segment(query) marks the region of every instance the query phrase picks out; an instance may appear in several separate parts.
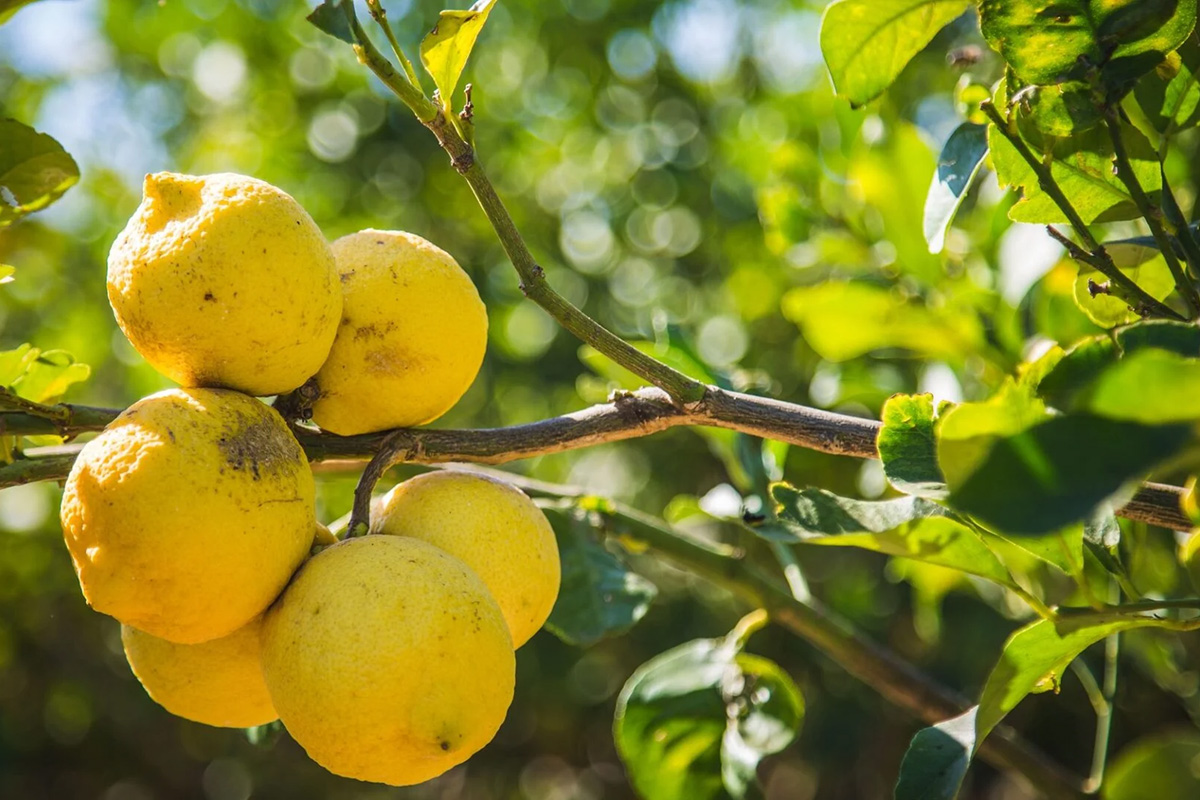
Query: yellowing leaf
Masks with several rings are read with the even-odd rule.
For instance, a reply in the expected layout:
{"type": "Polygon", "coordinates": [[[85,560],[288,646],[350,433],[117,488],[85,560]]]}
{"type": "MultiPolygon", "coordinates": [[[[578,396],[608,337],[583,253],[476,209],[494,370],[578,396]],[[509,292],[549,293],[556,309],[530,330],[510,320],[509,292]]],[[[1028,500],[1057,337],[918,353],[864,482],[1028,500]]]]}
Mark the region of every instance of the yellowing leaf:
{"type": "Polygon", "coordinates": [[[470,54],[496,0],[479,0],[468,10],[445,10],[440,13],[439,21],[421,43],[420,52],[422,64],[433,79],[440,95],[440,103],[445,113],[450,114],[452,97],[470,54]]]}

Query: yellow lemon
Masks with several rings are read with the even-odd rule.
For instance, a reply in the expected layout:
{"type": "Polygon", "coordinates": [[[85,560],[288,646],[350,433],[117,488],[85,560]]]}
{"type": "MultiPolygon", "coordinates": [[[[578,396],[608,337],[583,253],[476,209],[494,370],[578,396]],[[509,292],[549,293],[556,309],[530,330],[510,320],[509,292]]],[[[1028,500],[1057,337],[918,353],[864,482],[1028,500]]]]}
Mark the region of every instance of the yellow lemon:
{"type": "Polygon", "coordinates": [[[145,177],[143,202],[113,245],[108,262],[108,295],[119,325],[138,352],[159,371],[181,385],[227,387],[259,396],[294,390],[316,372],[327,355],[336,334],[342,301],[332,254],[319,228],[291,196],[265,182],[230,173],[198,177],[162,172],[145,177]]]}
{"type": "Polygon", "coordinates": [[[496,599],[511,630],[514,643],[518,648],[543,626],[558,596],[561,569],[555,535],[545,516],[527,495],[512,485],[491,478],[465,472],[443,471],[421,474],[392,488],[375,510],[372,526],[373,532],[417,538],[430,543],[460,559],[479,575],[496,599]]]}
{"type": "Polygon", "coordinates": [[[198,644],[176,644],[140,631],[127,625],[122,625],[122,640],[128,664],[150,697],[172,714],[194,721],[214,726],[244,728],[265,724],[277,719],[263,677],[261,661],[261,615],[225,637],[198,644]]]}
{"type": "Polygon", "coordinates": [[[508,631],[498,607],[480,580],[459,560],[423,541],[391,536],[368,536],[343,541],[322,551],[306,562],[264,620],[263,669],[272,700],[286,729],[317,763],[341,776],[400,786],[424,782],[465,761],[494,737],[513,698],[516,662],[508,631]]]}
{"type": "Polygon", "coordinates": [[[80,452],[65,484],[60,516],[65,538],[86,599],[95,608],[141,630],[177,643],[197,643],[228,635],[261,613],[278,595],[312,546],[316,527],[313,477],[304,453],[276,411],[239,392],[211,389],[172,389],[134,403],[80,452]]]}
{"type": "Polygon", "coordinates": [[[332,245],[345,297],[341,325],[329,356],[317,374],[318,398],[312,408],[313,420],[321,427],[341,436],[428,423],[448,411],[469,387],[481,366],[486,346],[487,312],[472,282],[450,255],[418,236],[401,232],[366,230],[337,240],[332,245]]]}

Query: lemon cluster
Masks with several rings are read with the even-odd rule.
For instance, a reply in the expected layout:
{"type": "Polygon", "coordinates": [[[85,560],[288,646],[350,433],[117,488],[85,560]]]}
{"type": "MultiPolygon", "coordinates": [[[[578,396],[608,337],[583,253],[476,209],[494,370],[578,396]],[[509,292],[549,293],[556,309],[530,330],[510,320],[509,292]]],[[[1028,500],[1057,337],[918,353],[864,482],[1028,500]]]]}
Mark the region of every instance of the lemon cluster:
{"type": "Polygon", "coordinates": [[[148,362],[181,385],[135,402],[81,451],[66,482],[60,510],[64,536],[88,604],[122,622],[122,641],[132,670],[154,700],[181,717],[217,726],[250,727],[279,719],[313,758],[335,774],[401,786],[424,781],[463,761],[493,738],[513,697],[515,651],[546,621],[559,589],[559,562],[553,531],[531,499],[507,483],[468,473],[435,473],[412,478],[375,502],[369,536],[339,542],[315,517],[315,481],[306,456],[285,420],[259,397],[309,386],[316,424],[344,435],[431,422],[456,403],[480,369],[486,340],[487,314],[471,281],[448,254],[412,234],[367,230],[329,244],[297,201],[267,183],[231,174],[197,177],[164,173],[147,177],[143,202],[110,251],[108,295],[120,327],[148,362]]]}

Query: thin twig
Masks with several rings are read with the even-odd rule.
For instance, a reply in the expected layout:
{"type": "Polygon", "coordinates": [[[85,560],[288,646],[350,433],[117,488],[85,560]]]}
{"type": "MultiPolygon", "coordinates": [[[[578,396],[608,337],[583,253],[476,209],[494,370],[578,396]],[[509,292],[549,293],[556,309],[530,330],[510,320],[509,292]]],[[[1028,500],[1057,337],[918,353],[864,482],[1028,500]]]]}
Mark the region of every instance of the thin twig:
{"type": "Polygon", "coordinates": [[[1015,149],[1036,175],[1039,187],[1050,197],[1067,218],[1075,232],[1089,254],[1087,262],[1107,277],[1111,281],[1110,291],[1125,301],[1141,316],[1159,316],[1180,320],[1184,319],[1178,313],[1148,293],[1117,268],[1111,257],[1100,243],[1094,237],[1080,215],[1062,191],[1050,170],[1029,148],[1019,133],[1010,122],[1003,117],[993,103],[986,101],[979,106],[994,124],[996,128],[1015,149]]]}
{"type": "Polygon", "coordinates": [[[1125,185],[1147,224],[1171,272],[1177,289],[1190,310],[1192,319],[1200,315],[1200,294],[1195,285],[1188,277],[1178,259],[1174,247],[1163,226],[1163,213],[1146,194],[1135,173],[1125,145],[1121,129],[1118,109],[1114,106],[1105,111],[1105,123],[1114,148],[1116,171],[1117,176],[1125,185]]]}
{"type": "Polygon", "coordinates": [[[420,83],[412,64],[401,48],[387,19],[386,11],[378,0],[366,0],[367,7],[372,17],[379,27],[382,28],[393,52],[401,64],[411,84],[419,88],[420,83]]]}
{"type": "MultiPolygon", "coordinates": [[[[388,466],[401,463],[432,464],[459,462],[493,465],[647,436],[673,427],[698,426],[720,427],[821,452],[857,458],[879,458],[875,442],[881,425],[878,421],[825,411],[769,398],[716,389],[690,410],[678,408],[662,390],[649,388],[619,394],[614,401],[556,417],[505,428],[464,430],[442,429],[401,429],[344,438],[309,428],[292,428],[312,462],[362,462],[377,459],[388,466]]],[[[1192,524],[1181,510],[1182,488],[1147,482],[1117,514],[1125,518],[1175,530],[1191,530],[1192,524]]],[[[48,465],[43,458],[28,458],[0,467],[0,488],[36,480],[62,480],[75,456],[65,452],[56,454],[48,465]]],[[[0,424],[15,436],[57,432],[43,421],[16,415],[0,414],[0,424]],[[22,426],[9,422],[11,417],[21,418],[22,426]]],[[[86,427],[65,429],[65,435],[100,429],[120,412],[114,409],[71,407],[86,418],[86,427]]]]}
{"type": "Polygon", "coordinates": [[[686,406],[703,398],[708,387],[642,352],[598,323],[555,291],[546,280],[544,270],[537,263],[475,155],[473,148],[464,140],[454,123],[414,85],[398,73],[367,36],[356,19],[351,2],[342,5],[357,43],[355,49],[360,61],[377,75],[435,136],[456,170],[461,174],[471,188],[519,276],[523,293],[548,312],[563,328],[628,370],[668,393],[675,403],[686,406]]]}
{"type": "Polygon", "coordinates": [[[1189,225],[1180,208],[1176,198],[1170,186],[1165,170],[1160,167],[1162,185],[1163,209],[1166,219],[1164,224],[1168,227],[1168,232],[1173,234],[1179,242],[1188,263],[1191,278],[1200,278],[1200,241],[1198,241],[1198,231],[1189,225]]]}

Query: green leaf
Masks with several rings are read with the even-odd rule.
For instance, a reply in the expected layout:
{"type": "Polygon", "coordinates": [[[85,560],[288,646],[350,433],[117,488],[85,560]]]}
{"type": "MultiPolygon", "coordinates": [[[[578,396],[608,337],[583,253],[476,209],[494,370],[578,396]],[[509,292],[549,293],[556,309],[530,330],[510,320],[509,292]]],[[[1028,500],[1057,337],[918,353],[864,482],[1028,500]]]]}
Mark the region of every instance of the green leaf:
{"type": "Polygon", "coordinates": [[[39,403],[52,403],[57,401],[72,384],[86,380],[90,375],[90,369],[88,365],[76,362],[73,356],[62,350],[38,352],[37,357],[28,363],[22,375],[8,384],[20,397],[39,403]]]}
{"type": "Polygon", "coordinates": [[[938,160],[937,170],[926,199],[923,230],[931,253],[941,252],[944,247],[945,233],[985,160],[988,152],[987,135],[987,126],[968,122],[962,124],[953,132],[944,145],[938,160]]]}
{"type": "MultiPolygon", "coordinates": [[[[951,490],[949,505],[1003,532],[1027,535],[1048,533],[1088,518],[1100,505],[1186,447],[1194,437],[1190,427],[1181,425],[1151,426],[1081,414],[1056,417],[1019,432],[993,441],[971,471],[965,474],[946,472],[951,490]]],[[[945,467],[939,443],[939,462],[945,467]]]]}
{"type": "Polygon", "coordinates": [[[0,284],[11,283],[14,279],[13,277],[16,271],[15,267],[5,264],[0,263],[0,284]]]}
{"type": "Polygon", "coordinates": [[[937,462],[934,426],[937,415],[932,394],[912,395],[899,394],[891,396],[885,403],[881,412],[882,425],[877,440],[877,447],[885,475],[891,485],[903,493],[936,500],[944,499],[947,494],[945,479],[937,462]]]}
{"type": "MultiPolygon", "coordinates": [[[[1100,293],[1093,296],[1090,289],[1091,281],[1101,286],[1110,280],[1093,268],[1085,264],[1079,264],[1073,295],[1076,304],[1092,322],[1106,329],[1134,321],[1140,318],[1129,306],[1128,302],[1109,294],[1100,293]]],[[[1157,300],[1163,300],[1175,290],[1174,279],[1163,257],[1156,251],[1152,258],[1136,266],[1121,268],[1121,271],[1157,300]]]]}
{"type": "Polygon", "coordinates": [[[1038,536],[1008,536],[1003,533],[989,532],[984,538],[989,543],[1003,555],[1005,546],[1013,547],[1046,563],[1069,575],[1075,576],[1081,572],[1084,563],[1083,550],[1083,534],[1081,525],[1071,525],[1060,531],[1038,536]]]}
{"type": "Polygon", "coordinates": [[[936,425],[938,466],[951,488],[960,484],[979,467],[997,441],[1019,433],[1046,419],[1048,412],[1043,402],[1035,395],[1032,387],[1009,379],[993,397],[983,402],[960,404],[949,409],[939,417],[936,425]]]}
{"type": "Polygon", "coordinates": [[[955,800],[974,751],[976,716],[979,706],[974,706],[962,714],[922,730],[914,737],[901,763],[899,777],[894,794],[895,800],[955,800]]]}
{"type": "Polygon", "coordinates": [[[1027,0],[982,0],[980,7],[981,29],[989,44],[1004,56],[1011,68],[1025,81],[1032,84],[1055,84],[1070,79],[1085,79],[1089,68],[1098,66],[1105,84],[1111,87],[1123,86],[1154,66],[1167,54],[1183,43],[1196,24],[1197,0],[1058,0],[1052,3],[1032,3],[1027,0]]]}
{"type": "Polygon", "coordinates": [[[0,119],[0,227],[9,224],[23,216],[48,206],[79,180],[79,171],[75,162],[56,140],[12,119],[0,119]]]}
{"type": "Polygon", "coordinates": [[[1143,320],[1119,329],[1115,333],[1115,338],[1123,353],[1127,355],[1143,349],[1152,348],[1169,351],[1182,356],[1200,357],[1200,327],[1193,323],[1164,320],[1143,320]]]}
{"type": "Polygon", "coordinates": [[[783,298],[783,315],[799,326],[808,344],[822,357],[831,361],[846,361],[875,350],[897,347],[926,357],[956,360],[982,346],[983,334],[978,318],[967,312],[956,313],[948,308],[931,308],[912,300],[907,300],[887,288],[860,282],[829,282],[814,286],[792,289],[783,298]]]}
{"type": "Polygon", "coordinates": [[[440,13],[439,21],[420,43],[420,54],[423,65],[433,79],[438,90],[443,111],[449,115],[452,105],[452,97],[471,52],[496,0],[479,0],[468,10],[445,10],[440,13]]]}
{"type": "Polygon", "coordinates": [[[1167,320],[1146,320],[1115,330],[1114,335],[1096,336],[1082,340],[1063,356],[1037,386],[1038,394],[1051,405],[1062,411],[1087,408],[1088,393],[1100,378],[1121,359],[1148,350],[1174,354],[1187,359],[1200,358],[1200,328],[1192,324],[1167,320]]]}
{"type": "Polygon", "coordinates": [[[843,498],[821,489],[798,490],[785,484],[778,484],[772,488],[772,497],[780,506],[778,522],[759,526],[770,536],[798,543],[856,547],[951,568],[1011,587],[1014,583],[1009,572],[973,529],[953,517],[941,506],[919,497],[904,497],[881,501],[862,501],[843,498]]]}
{"type": "Polygon", "coordinates": [[[19,9],[36,1],[34,0],[0,0],[0,24],[7,22],[19,9]]]}
{"type": "MultiPolygon", "coordinates": [[[[1052,177],[1086,223],[1137,218],[1140,214],[1124,183],[1114,173],[1112,143],[1106,128],[1100,126],[1066,137],[1040,136],[1029,138],[1027,130],[1022,129],[1026,145],[1044,162],[1049,162],[1052,177]]],[[[1016,149],[994,125],[990,125],[988,137],[992,161],[1001,185],[1020,190],[1023,198],[1009,210],[1009,217],[1015,221],[1044,224],[1068,222],[1066,216],[1039,184],[1037,175],[1016,149]]],[[[1157,153],[1147,138],[1139,130],[1123,123],[1122,133],[1135,175],[1147,192],[1152,193],[1161,190],[1161,173],[1157,153]]]]}
{"type": "Polygon", "coordinates": [[[558,598],[546,624],[547,629],[569,644],[584,647],[591,646],[602,639],[628,630],[642,618],[657,594],[655,585],[641,576],[628,570],[617,557],[603,547],[584,510],[548,507],[543,509],[557,535],[562,571],[562,582],[558,598]]]}
{"type": "Polygon", "coordinates": [[[24,375],[36,360],[41,351],[26,343],[12,350],[0,352],[0,386],[11,388],[20,377],[24,375]]]}
{"type": "Polygon", "coordinates": [[[896,78],[911,59],[926,46],[943,27],[964,13],[970,5],[970,0],[838,0],[827,7],[821,24],[820,39],[821,48],[837,94],[846,98],[855,106],[860,106],[879,96],[896,78]]]}
{"type": "Polygon", "coordinates": [[[770,661],[739,652],[739,644],[731,639],[692,641],[661,654],[640,667],[627,682],[618,699],[614,722],[614,741],[635,789],[644,797],[660,800],[713,800],[746,797],[753,785],[755,771],[761,759],[785,748],[793,740],[802,721],[804,709],[800,692],[787,674],[770,661]]]}
{"type": "Polygon", "coordinates": [[[309,22],[325,33],[352,45],[357,44],[343,6],[353,0],[324,0],[316,9],[306,17],[309,22]]]}
{"type": "Polygon", "coordinates": [[[1193,800],[1200,796],[1200,735],[1192,728],[1181,728],[1176,730],[1140,739],[1124,748],[1112,761],[1105,775],[1103,800],[1193,800]]]}
{"type": "Polygon", "coordinates": [[[1106,369],[1089,388],[1083,407],[1092,413],[1108,418],[1154,424],[1200,420],[1200,360],[1157,349],[1145,349],[1124,357],[1106,369]]]}
{"type": "Polygon", "coordinates": [[[1171,627],[1170,621],[1148,617],[1094,614],[1077,619],[1039,620],[1016,631],[1006,642],[1000,659],[991,672],[981,694],[975,729],[975,745],[976,749],[1000,721],[1028,694],[1057,689],[1062,674],[1071,661],[1091,645],[1113,634],[1140,627],[1171,627]]]}
{"type": "Polygon", "coordinates": [[[1050,405],[1060,410],[1067,411],[1075,405],[1075,397],[1121,356],[1118,345],[1108,336],[1095,336],[1080,341],[1070,349],[1038,384],[1037,393],[1050,405]]]}
{"type": "Polygon", "coordinates": [[[1135,87],[1135,97],[1153,126],[1161,134],[1168,137],[1182,130],[1200,125],[1200,34],[1195,33],[1174,53],[1170,54],[1155,70],[1145,76],[1135,87]]]}

